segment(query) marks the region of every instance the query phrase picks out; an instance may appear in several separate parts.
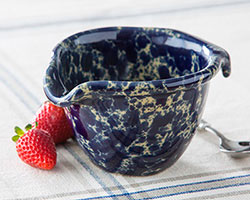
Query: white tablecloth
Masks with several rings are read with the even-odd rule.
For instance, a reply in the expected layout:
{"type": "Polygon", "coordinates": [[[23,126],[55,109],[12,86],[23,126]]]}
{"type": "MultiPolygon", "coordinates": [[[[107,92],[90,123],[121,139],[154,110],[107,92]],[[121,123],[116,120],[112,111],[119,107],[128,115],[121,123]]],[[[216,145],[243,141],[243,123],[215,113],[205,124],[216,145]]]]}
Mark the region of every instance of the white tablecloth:
{"type": "Polygon", "coordinates": [[[217,0],[203,1],[199,0],[185,1],[162,0],[148,1],[129,0],[117,1],[98,1],[60,0],[26,1],[11,0],[0,2],[0,89],[1,93],[0,104],[0,124],[1,128],[0,141],[0,198],[5,200],[56,199],[177,199],[250,199],[250,156],[243,159],[234,159],[220,152],[218,146],[218,139],[208,133],[197,133],[187,150],[175,165],[161,173],[152,176],[140,177],[132,177],[108,173],[93,165],[73,139],[57,147],[58,158],[56,167],[50,171],[39,170],[24,164],[18,157],[11,137],[14,133],[13,129],[15,125],[23,126],[31,121],[35,112],[41,103],[46,99],[42,87],[42,79],[49,62],[53,47],[64,38],[77,32],[91,28],[122,25],[137,26],[152,26],[174,28],[201,37],[226,49],[232,57],[232,76],[226,80],[220,73],[212,80],[205,112],[203,117],[228,137],[237,140],[250,140],[250,66],[249,62],[250,34],[250,1],[217,0]]]}

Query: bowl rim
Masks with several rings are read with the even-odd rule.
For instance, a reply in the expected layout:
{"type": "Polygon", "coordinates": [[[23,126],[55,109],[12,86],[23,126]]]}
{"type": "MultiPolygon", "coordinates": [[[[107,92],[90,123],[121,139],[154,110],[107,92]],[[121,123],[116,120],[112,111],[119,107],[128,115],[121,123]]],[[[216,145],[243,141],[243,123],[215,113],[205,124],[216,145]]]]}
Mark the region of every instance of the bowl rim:
{"type": "Polygon", "coordinates": [[[142,96],[163,93],[175,92],[177,90],[184,90],[196,87],[207,82],[213,78],[221,67],[224,77],[228,77],[231,72],[230,55],[222,48],[209,42],[203,40],[190,34],[173,29],[152,27],[143,27],[115,26],[113,27],[105,27],[87,30],[85,31],[79,32],[68,37],[58,44],[54,49],[52,58],[48,68],[47,69],[43,81],[43,85],[44,91],[49,100],[58,105],[63,106],[67,106],[85,99],[92,98],[95,96],[105,95],[126,96],[142,96]],[[199,71],[189,74],[174,78],[144,81],[121,81],[103,80],[87,81],[76,86],[70,91],[65,92],[65,88],[59,76],[55,60],[56,60],[57,51],[69,48],[72,41],[76,39],[81,35],[85,34],[89,34],[102,31],[118,31],[122,29],[147,30],[162,31],[174,37],[178,37],[182,36],[182,40],[190,39],[206,46],[211,53],[206,66],[199,71]],[[59,90],[62,91],[60,97],[51,91],[51,87],[59,87],[59,90]],[[131,91],[136,89],[137,92],[131,94],[131,91]],[[113,87],[109,87],[115,84],[115,92],[113,87]],[[52,84],[51,81],[55,81],[57,82],[52,84]]]}

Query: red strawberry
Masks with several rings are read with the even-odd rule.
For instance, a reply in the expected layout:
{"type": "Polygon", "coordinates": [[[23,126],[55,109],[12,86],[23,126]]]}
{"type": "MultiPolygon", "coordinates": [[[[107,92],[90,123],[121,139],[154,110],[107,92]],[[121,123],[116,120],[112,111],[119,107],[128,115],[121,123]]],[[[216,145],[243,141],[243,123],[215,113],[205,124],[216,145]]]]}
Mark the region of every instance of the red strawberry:
{"type": "Polygon", "coordinates": [[[48,132],[52,137],[55,143],[56,144],[65,142],[65,141],[73,136],[73,132],[68,120],[65,114],[64,109],[55,105],[48,101],[46,101],[40,108],[37,113],[36,116],[35,120],[37,123],[37,127],[38,129],[42,129],[48,132]]]}
{"type": "Polygon", "coordinates": [[[25,129],[26,129],[27,132],[25,132],[21,129],[19,127],[15,127],[15,132],[18,134],[13,137],[12,136],[12,140],[16,142],[16,150],[20,159],[31,166],[36,167],[42,169],[49,170],[53,168],[56,164],[56,159],[57,157],[55,144],[51,136],[45,131],[40,129],[34,128],[33,127],[33,130],[31,125],[27,125],[25,129]]]}

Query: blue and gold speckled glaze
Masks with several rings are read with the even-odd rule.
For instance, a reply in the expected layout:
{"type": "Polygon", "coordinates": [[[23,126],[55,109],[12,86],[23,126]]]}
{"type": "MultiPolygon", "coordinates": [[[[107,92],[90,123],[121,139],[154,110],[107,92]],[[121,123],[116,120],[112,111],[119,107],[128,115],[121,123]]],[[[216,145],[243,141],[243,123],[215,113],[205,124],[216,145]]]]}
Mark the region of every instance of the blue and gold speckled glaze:
{"type": "Polygon", "coordinates": [[[119,27],[108,27],[81,32],[69,37],[56,46],[53,57],[44,79],[44,89],[47,96],[52,102],[65,108],[67,115],[71,122],[78,142],[94,163],[108,171],[132,175],[146,175],[158,172],[172,165],[184,152],[195,132],[198,123],[201,117],[207,94],[209,82],[221,67],[225,77],[230,76],[230,61],[228,53],[224,50],[214,45],[196,38],[192,36],[175,30],[160,28],[119,27]]]}

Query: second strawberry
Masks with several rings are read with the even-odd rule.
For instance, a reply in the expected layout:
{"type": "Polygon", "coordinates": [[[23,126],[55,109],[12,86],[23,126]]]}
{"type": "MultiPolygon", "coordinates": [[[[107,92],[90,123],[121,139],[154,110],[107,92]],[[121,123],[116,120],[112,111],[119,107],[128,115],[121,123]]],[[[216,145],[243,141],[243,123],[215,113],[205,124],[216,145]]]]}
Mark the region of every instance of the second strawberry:
{"type": "Polygon", "coordinates": [[[52,137],[55,143],[56,144],[65,142],[65,141],[73,136],[73,132],[71,127],[65,114],[64,109],[55,105],[48,101],[47,101],[43,103],[43,104],[37,112],[36,115],[34,124],[34,126],[37,121],[37,127],[38,129],[42,129],[48,132],[52,137]]]}

